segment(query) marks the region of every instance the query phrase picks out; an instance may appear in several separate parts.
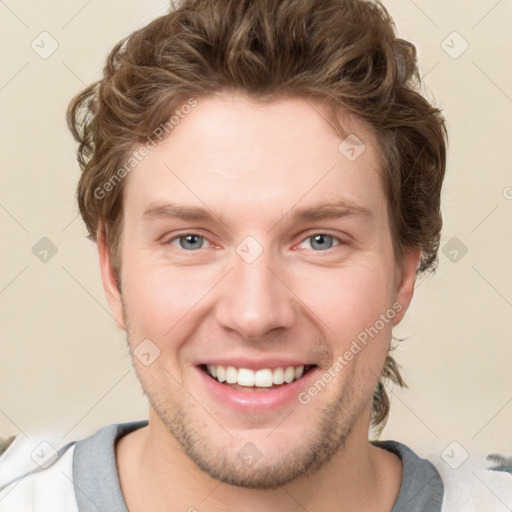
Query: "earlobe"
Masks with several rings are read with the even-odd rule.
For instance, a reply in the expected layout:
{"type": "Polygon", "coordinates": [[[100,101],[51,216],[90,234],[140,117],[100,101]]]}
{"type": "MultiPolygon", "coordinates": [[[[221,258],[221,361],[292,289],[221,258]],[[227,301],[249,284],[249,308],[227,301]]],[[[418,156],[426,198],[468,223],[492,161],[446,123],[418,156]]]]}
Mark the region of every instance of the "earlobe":
{"type": "Polygon", "coordinates": [[[125,331],[125,327],[124,316],[121,293],[118,284],[118,278],[115,270],[112,264],[110,250],[105,234],[104,227],[100,226],[97,232],[97,244],[100,268],[103,287],[115,321],[118,328],[125,331]]]}
{"type": "Polygon", "coordinates": [[[404,266],[402,270],[399,282],[398,282],[395,294],[395,303],[398,305],[396,309],[397,313],[394,318],[392,324],[394,326],[398,325],[403,318],[412,300],[416,278],[416,274],[421,258],[421,248],[414,248],[408,250],[406,253],[404,266]]]}

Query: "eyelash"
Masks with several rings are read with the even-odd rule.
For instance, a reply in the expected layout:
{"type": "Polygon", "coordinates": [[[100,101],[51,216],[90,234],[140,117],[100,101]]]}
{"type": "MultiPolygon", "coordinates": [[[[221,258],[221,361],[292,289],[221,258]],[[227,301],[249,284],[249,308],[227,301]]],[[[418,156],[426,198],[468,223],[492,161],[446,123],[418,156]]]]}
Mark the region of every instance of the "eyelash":
{"type": "MultiPolygon", "coordinates": [[[[326,236],[332,238],[336,243],[331,247],[325,250],[320,250],[310,249],[316,252],[326,252],[336,247],[345,243],[342,239],[328,233],[322,232],[316,232],[306,237],[301,241],[299,245],[303,243],[308,240],[320,235],[326,236]]],[[[191,235],[198,237],[204,240],[208,240],[205,236],[192,232],[187,232],[176,236],[168,240],[165,244],[172,245],[174,241],[178,241],[181,239],[191,235]]],[[[176,247],[186,252],[196,252],[204,247],[202,247],[196,250],[187,250],[178,246],[176,247]]]]}

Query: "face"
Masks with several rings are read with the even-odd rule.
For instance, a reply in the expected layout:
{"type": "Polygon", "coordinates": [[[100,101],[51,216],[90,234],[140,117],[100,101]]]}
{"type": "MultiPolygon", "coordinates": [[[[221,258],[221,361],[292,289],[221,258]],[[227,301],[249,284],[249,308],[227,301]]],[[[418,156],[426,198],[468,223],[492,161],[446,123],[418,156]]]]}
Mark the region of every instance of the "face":
{"type": "Polygon", "coordinates": [[[356,119],[340,114],[344,128],[365,143],[364,152],[355,146],[353,153],[326,122],[320,104],[295,97],[261,105],[243,96],[219,95],[198,100],[197,106],[175,126],[170,136],[152,150],[127,177],[124,199],[121,282],[122,294],[117,290],[104,241],[99,242],[103,282],[118,324],[126,329],[136,371],[150,403],[150,427],[165,445],[177,444],[202,469],[215,478],[234,485],[253,488],[273,488],[319,469],[353,438],[366,443],[373,392],[388,351],[392,326],[400,321],[411,298],[418,255],[408,256],[405,273],[397,274],[375,141],[356,119]]]}

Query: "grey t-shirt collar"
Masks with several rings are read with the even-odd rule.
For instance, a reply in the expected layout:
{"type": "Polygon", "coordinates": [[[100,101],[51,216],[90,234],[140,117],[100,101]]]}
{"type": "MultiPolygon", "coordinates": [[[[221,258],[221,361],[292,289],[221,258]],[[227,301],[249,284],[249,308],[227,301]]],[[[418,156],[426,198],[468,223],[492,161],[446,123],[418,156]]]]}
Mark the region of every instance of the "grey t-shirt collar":
{"type": "MultiPolygon", "coordinates": [[[[128,512],[121,490],[115,458],[115,444],[116,440],[134,430],[147,426],[147,420],[126,423],[107,425],[93,435],[76,443],[73,459],[73,477],[77,504],[79,512],[96,512],[100,511],[119,512],[128,512]]],[[[395,441],[372,441],[372,444],[396,453],[402,459],[403,469],[402,481],[398,497],[391,512],[440,512],[444,491],[444,487],[439,473],[429,461],[419,457],[405,445],[395,441]]]]}
{"type": "Polygon", "coordinates": [[[430,461],[418,457],[410,448],[396,441],[389,440],[387,441],[372,441],[373,445],[386,449],[396,454],[401,458],[403,467],[402,481],[398,496],[391,512],[440,512],[441,510],[444,492],[444,486],[441,478],[437,470],[430,461]]]}

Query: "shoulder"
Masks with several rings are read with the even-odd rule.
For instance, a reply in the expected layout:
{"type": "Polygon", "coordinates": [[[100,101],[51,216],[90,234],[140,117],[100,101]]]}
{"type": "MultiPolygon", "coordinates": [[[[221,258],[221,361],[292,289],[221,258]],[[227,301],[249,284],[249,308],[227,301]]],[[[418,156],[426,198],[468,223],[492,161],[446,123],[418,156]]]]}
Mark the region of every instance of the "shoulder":
{"type": "Polygon", "coordinates": [[[413,502],[415,511],[456,512],[501,512],[512,505],[512,457],[496,454],[483,454],[476,451],[469,453],[458,443],[454,442],[438,452],[430,452],[423,458],[409,447],[397,441],[373,441],[372,443],[397,453],[401,457],[403,464],[402,486],[395,507],[399,510],[410,510],[413,502]]]}
{"type": "Polygon", "coordinates": [[[73,485],[72,468],[74,443],[60,446],[56,442],[41,438],[29,438],[18,436],[9,445],[0,456],[0,512],[12,512],[24,510],[49,510],[48,506],[56,512],[62,511],[71,512],[77,511],[73,485]]]}
{"type": "Polygon", "coordinates": [[[440,474],[445,486],[445,492],[442,512],[449,512],[461,510],[468,512],[475,512],[484,510],[488,512],[500,512],[508,508],[512,503],[512,474],[507,471],[506,465],[500,465],[500,461],[508,461],[505,457],[496,454],[470,453],[466,452],[459,443],[453,442],[439,454],[431,454],[429,458],[440,474]]]}
{"type": "Polygon", "coordinates": [[[117,439],[127,433],[147,425],[147,420],[133,422],[107,425],[88,437],[64,445],[50,437],[45,439],[41,436],[20,436],[11,441],[0,456],[0,512],[17,512],[27,510],[35,512],[76,512],[87,509],[89,500],[93,497],[105,505],[101,510],[122,510],[123,501],[118,479],[114,447],[117,439]],[[113,503],[117,504],[117,508],[109,506],[113,503]]]}

